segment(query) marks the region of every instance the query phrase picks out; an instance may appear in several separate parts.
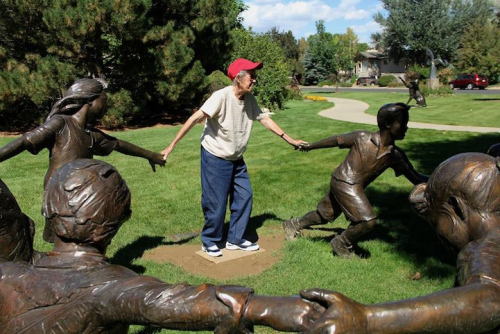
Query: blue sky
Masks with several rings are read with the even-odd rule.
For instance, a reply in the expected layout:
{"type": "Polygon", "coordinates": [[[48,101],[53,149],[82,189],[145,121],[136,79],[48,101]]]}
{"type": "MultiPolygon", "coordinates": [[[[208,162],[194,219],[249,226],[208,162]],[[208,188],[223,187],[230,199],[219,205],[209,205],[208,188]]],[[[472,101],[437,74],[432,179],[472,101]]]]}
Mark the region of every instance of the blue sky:
{"type": "Polygon", "coordinates": [[[240,15],[244,18],[243,24],[246,28],[251,27],[256,32],[265,32],[274,26],[283,31],[291,30],[296,38],[306,37],[316,32],[315,22],[319,20],[324,20],[326,29],[329,33],[344,33],[348,27],[352,27],[361,42],[370,42],[370,34],[381,30],[381,28],[373,19],[373,15],[377,12],[382,10],[382,5],[380,1],[376,0],[245,0],[248,9],[240,15]]]}

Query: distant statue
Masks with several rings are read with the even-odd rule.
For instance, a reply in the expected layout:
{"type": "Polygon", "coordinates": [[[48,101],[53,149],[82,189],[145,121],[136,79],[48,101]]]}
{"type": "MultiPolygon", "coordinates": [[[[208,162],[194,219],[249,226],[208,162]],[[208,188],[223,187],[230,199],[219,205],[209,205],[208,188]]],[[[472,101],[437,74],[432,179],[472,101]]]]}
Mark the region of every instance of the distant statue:
{"type": "MultiPolygon", "coordinates": [[[[161,154],[147,150],[130,143],[111,136],[95,128],[97,121],[105,114],[107,106],[107,96],[105,92],[105,83],[97,79],[79,79],[67,90],[63,97],[55,103],[44,124],[14,140],[0,148],[0,162],[10,158],[26,150],[34,155],[46,147],[49,151],[49,166],[44,181],[44,186],[53,172],[58,168],[68,162],[83,158],[91,158],[95,155],[108,156],[113,150],[129,155],[141,157],[147,159],[154,171],[156,165],[164,166],[165,162],[161,154]]],[[[53,235],[50,226],[46,224],[44,234],[45,241],[53,242],[53,235]]]]}
{"type": "MultiPolygon", "coordinates": [[[[131,214],[129,189],[117,171],[109,164],[97,160],[81,159],[66,164],[54,171],[47,183],[44,198],[44,213],[53,226],[55,241],[53,250],[33,261],[33,265],[29,264],[26,257],[17,262],[5,262],[0,264],[0,334],[23,333],[126,333],[130,324],[149,325],[163,328],[187,330],[213,330],[217,333],[249,333],[254,325],[265,325],[283,331],[306,331],[325,309],[321,305],[297,297],[276,297],[255,295],[251,289],[238,286],[216,286],[208,284],[193,286],[186,284],[169,284],[152,277],[139,275],[127,268],[109,263],[105,256],[106,249],[121,225],[131,214]]],[[[30,235],[29,230],[22,248],[29,251],[30,235]]],[[[4,226],[5,212],[5,207],[1,206],[0,221],[4,226]]],[[[5,235],[0,237],[0,251],[4,250],[5,235]]],[[[21,234],[11,229],[9,233],[16,237],[21,234]]],[[[24,223],[16,225],[20,230],[25,231],[24,223]]]]}
{"type": "Polygon", "coordinates": [[[444,60],[439,57],[435,58],[433,52],[428,48],[426,48],[427,63],[431,66],[430,74],[429,79],[429,88],[434,89],[438,88],[439,86],[439,81],[437,77],[437,74],[436,65],[440,65],[447,66],[448,62],[444,60]]]}
{"type": "Polygon", "coordinates": [[[399,77],[402,82],[409,90],[409,98],[407,102],[408,105],[412,99],[416,99],[415,100],[418,106],[422,107],[426,107],[427,106],[425,98],[421,92],[419,86],[418,81],[417,79],[406,81],[403,78],[399,77]]]}
{"type": "Polygon", "coordinates": [[[311,144],[300,145],[299,149],[303,151],[333,147],[348,148],[349,152],[346,158],[335,170],[332,174],[329,191],[318,204],[316,210],[310,212],[299,218],[293,218],[283,222],[283,229],[287,240],[292,240],[300,236],[301,230],[309,226],[327,223],[334,220],[343,213],[350,222],[349,227],[340,234],[335,236],[330,242],[334,256],[350,257],[355,255],[353,245],[373,229],[378,218],[363,189],[388,168],[392,168],[395,172],[396,176],[403,175],[414,184],[425,182],[427,177],[416,172],[403,151],[395,145],[395,141],[404,139],[409,118],[409,106],[402,103],[395,103],[382,106],[377,113],[378,132],[359,131],[338,135],[334,135],[311,144]]]}
{"type": "Polygon", "coordinates": [[[410,200],[417,211],[424,215],[440,236],[445,241],[458,251],[457,264],[458,273],[456,287],[411,299],[368,305],[361,304],[339,293],[320,289],[301,291],[302,296],[329,306],[328,310],[314,325],[310,333],[354,333],[358,334],[421,333],[435,334],[440,333],[454,333],[471,334],[480,333],[497,334],[500,328],[500,160],[482,153],[466,153],[457,155],[443,162],[433,173],[427,183],[416,185],[410,196],[410,200]]]}

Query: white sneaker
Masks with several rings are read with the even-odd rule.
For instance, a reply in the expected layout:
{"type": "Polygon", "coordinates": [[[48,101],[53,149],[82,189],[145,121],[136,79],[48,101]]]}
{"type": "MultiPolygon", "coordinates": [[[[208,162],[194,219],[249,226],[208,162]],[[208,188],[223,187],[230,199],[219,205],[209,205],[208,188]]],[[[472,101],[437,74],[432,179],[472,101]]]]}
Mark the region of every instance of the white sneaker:
{"type": "Polygon", "coordinates": [[[247,240],[243,239],[242,238],[242,242],[239,244],[235,244],[228,242],[226,242],[226,249],[231,250],[238,250],[251,251],[255,251],[259,250],[260,247],[259,246],[257,243],[253,243],[247,240]]]}
{"type": "Polygon", "coordinates": [[[222,256],[222,252],[220,250],[217,245],[213,245],[208,247],[205,247],[203,244],[201,248],[203,252],[207,253],[207,255],[214,257],[218,257],[222,256]]]}

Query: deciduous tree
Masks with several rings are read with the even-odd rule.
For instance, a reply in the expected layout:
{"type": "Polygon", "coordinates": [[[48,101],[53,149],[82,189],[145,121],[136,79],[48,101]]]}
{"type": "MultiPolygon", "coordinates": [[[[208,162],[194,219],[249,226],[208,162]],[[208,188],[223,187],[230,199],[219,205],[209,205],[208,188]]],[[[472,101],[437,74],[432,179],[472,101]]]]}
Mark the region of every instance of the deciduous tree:
{"type": "Polygon", "coordinates": [[[491,82],[498,82],[500,79],[500,26],[494,23],[487,23],[485,24],[476,24],[471,26],[469,30],[465,32],[461,39],[461,46],[457,52],[457,60],[455,64],[459,71],[465,73],[478,73],[487,76],[491,82]]]}
{"type": "Polygon", "coordinates": [[[289,93],[287,87],[290,83],[290,76],[291,70],[290,66],[287,62],[282,49],[268,34],[256,34],[250,30],[240,29],[234,30],[234,49],[231,55],[231,59],[235,59],[241,57],[264,63],[264,67],[258,73],[257,84],[253,90],[260,104],[272,110],[281,109],[286,101],[289,97],[289,93]]]}
{"type": "Polygon", "coordinates": [[[383,47],[393,58],[398,59],[405,57],[411,61],[422,65],[426,63],[426,48],[430,49],[437,56],[450,61],[454,60],[461,35],[473,24],[479,22],[486,22],[492,18],[491,3],[487,0],[382,0],[383,6],[388,15],[377,13],[374,18],[384,29],[381,37],[383,47]]]}

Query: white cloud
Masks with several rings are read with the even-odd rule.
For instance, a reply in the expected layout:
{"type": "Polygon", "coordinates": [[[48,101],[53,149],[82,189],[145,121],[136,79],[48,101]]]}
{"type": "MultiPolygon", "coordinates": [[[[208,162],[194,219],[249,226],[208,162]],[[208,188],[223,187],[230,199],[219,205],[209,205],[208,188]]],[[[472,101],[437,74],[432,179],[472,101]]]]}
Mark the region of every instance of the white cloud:
{"type": "Polygon", "coordinates": [[[362,9],[357,8],[357,6],[360,2],[360,0],[341,0],[341,2],[338,7],[337,10],[343,13],[343,18],[347,20],[356,20],[363,19],[367,18],[371,16],[371,14],[368,10],[362,9]]]}
{"type": "Polygon", "coordinates": [[[339,19],[350,20],[359,20],[369,18],[372,14],[370,11],[357,7],[361,0],[341,0],[338,6],[329,5],[327,1],[321,0],[293,0],[287,3],[283,0],[274,1],[266,0],[253,0],[247,2],[248,8],[242,15],[246,27],[251,26],[255,31],[260,32],[266,31],[275,26],[283,30],[299,31],[309,25],[319,20],[323,20],[328,23],[339,19]]]}
{"type": "Polygon", "coordinates": [[[357,33],[371,33],[378,32],[382,30],[382,27],[376,22],[372,20],[364,24],[358,25],[351,25],[351,28],[357,33]]]}
{"type": "Polygon", "coordinates": [[[376,22],[372,20],[364,24],[358,25],[352,25],[350,26],[358,36],[359,40],[362,42],[368,43],[372,40],[370,40],[370,35],[373,33],[382,31],[382,26],[381,26],[376,22]]]}
{"type": "Polygon", "coordinates": [[[311,1],[295,1],[287,4],[283,2],[263,3],[252,2],[248,4],[249,8],[242,15],[245,25],[253,27],[257,31],[263,31],[267,30],[271,27],[276,26],[286,29],[297,28],[301,28],[312,22],[319,20],[326,20],[329,15],[333,15],[332,8],[320,1],[315,0],[311,1]]]}
{"type": "Polygon", "coordinates": [[[251,2],[255,3],[262,4],[271,4],[276,2],[276,0],[254,0],[251,2]]]}

